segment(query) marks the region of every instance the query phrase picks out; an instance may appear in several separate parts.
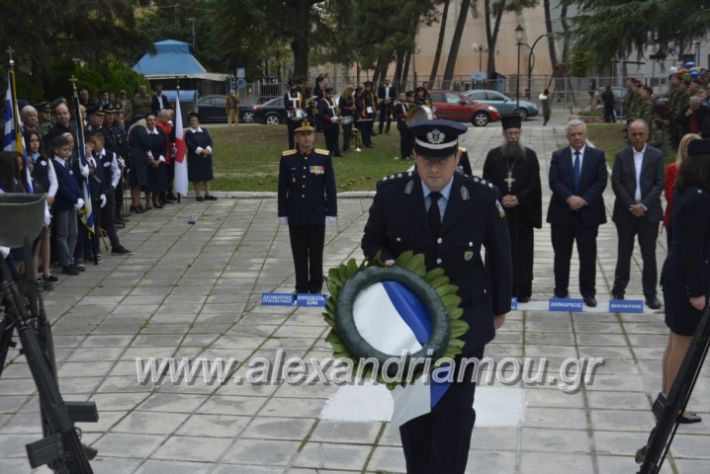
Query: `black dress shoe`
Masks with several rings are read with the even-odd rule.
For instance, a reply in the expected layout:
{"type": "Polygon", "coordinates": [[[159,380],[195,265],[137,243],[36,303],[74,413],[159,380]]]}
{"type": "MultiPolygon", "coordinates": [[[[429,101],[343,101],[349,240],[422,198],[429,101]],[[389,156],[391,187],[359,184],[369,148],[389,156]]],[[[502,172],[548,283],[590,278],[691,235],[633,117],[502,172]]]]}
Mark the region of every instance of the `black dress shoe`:
{"type": "Polygon", "coordinates": [[[682,414],[681,413],[678,417],[678,422],[682,424],[687,424],[698,423],[702,421],[702,418],[698,415],[694,413],[687,413],[687,417],[682,414]]]}
{"type": "Polygon", "coordinates": [[[115,223],[114,226],[117,229],[122,229],[126,227],[125,223],[121,223],[123,222],[119,223],[115,223]]]}
{"type": "Polygon", "coordinates": [[[590,296],[586,296],[588,297],[583,297],[584,304],[589,307],[593,308],[597,306],[597,302],[595,298],[590,296]]]}
{"type": "Polygon", "coordinates": [[[62,273],[69,275],[79,275],[79,270],[75,269],[73,265],[70,265],[66,266],[62,266],[62,273]]]}
{"type": "Polygon", "coordinates": [[[142,206],[135,206],[131,205],[130,208],[130,212],[133,213],[140,214],[146,211],[144,209],[142,206]]]}
{"type": "Polygon", "coordinates": [[[205,195],[204,198],[205,200],[216,201],[218,198],[216,196],[212,195],[205,195]]]}
{"type": "Polygon", "coordinates": [[[566,292],[555,291],[554,293],[554,297],[557,298],[568,298],[569,294],[570,293],[566,292]]]}
{"type": "Polygon", "coordinates": [[[166,201],[177,201],[177,197],[172,193],[169,193],[166,197],[166,201]]]}
{"type": "Polygon", "coordinates": [[[660,303],[659,299],[655,296],[647,298],[646,299],[646,304],[650,309],[657,310],[661,308],[662,306],[661,301],[660,303]]]}
{"type": "Polygon", "coordinates": [[[127,254],[131,252],[120,244],[119,246],[112,249],[111,253],[114,254],[127,254]]]}
{"type": "Polygon", "coordinates": [[[196,196],[195,199],[196,201],[200,202],[205,200],[205,198],[201,196],[196,196]]]}
{"type": "Polygon", "coordinates": [[[528,303],[530,301],[530,297],[526,296],[524,297],[520,297],[517,299],[518,303],[528,303]]]}
{"type": "Polygon", "coordinates": [[[78,272],[83,272],[87,269],[86,268],[83,264],[79,263],[81,264],[75,264],[71,266],[78,272]]]}
{"type": "Polygon", "coordinates": [[[612,299],[617,300],[624,300],[625,295],[623,294],[625,293],[612,292],[612,299]]]}

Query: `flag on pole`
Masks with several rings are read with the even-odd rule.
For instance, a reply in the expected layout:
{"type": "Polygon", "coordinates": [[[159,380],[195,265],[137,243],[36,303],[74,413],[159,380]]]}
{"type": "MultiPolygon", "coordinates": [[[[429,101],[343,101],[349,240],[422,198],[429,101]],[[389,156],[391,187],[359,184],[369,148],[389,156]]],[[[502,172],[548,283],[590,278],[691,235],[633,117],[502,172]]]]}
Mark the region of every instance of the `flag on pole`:
{"type": "Polygon", "coordinates": [[[188,179],[184,133],[181,110],[180,105],[179,90],[178,88],[175,111],[175,143],[176,149],[174,167],[174,188],[177,193],[183,196],[187,196],[188,190],[188,179]]]}
{"type": "Polygon", "coordinates": [[[14,72],[10,71],[8,78],[8,87],[5,100],[4,109],[4,126],[3,151],[14,151],[23,156],[24,161],[25,181],[25,188],[28,193],[34,193],[33,189],[29,163],[29,158],[27,154],[22,133],[22,124],[19,112],[15,90],[14,72]]]}
{"type": "MultiPolygon", "coordinates": [[[[76,148],[78,155],[80,167],[88,167],[89,163],[86,157],[83,122],[80,111],[77,92],[75,87],[74,92],[73,110],[72,114],[74,117],[76,125],[75,140],[76,148]]],[[[91,192],[90,194],[88,179],[81,177],[82,182],[81,186],[84,202],[84,206],[79,212],[81,221],[87,229],[89,238],[92,239],[95,234],[95,223],[92,205],[91,192]]]]}

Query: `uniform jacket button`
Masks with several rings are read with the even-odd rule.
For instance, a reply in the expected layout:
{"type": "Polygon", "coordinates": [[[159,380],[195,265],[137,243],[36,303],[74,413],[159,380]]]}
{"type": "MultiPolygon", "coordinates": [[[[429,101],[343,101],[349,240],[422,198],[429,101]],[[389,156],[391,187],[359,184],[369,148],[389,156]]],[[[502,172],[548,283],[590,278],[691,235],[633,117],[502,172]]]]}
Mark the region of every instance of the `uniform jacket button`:
{"type": "Polygon", "coordinates": [[[400,237],[396,237],[396,241],[399,242],[401,242],[401,238],[400,237]]]}
{"type": "Polygon", "coordinates": [[[441,258],[437,258],[436,261],[437,264],[441,264],[442,263],[442,259],[441,258]]]}
{"type": "Polygon", "coordinates": [[[439,244],[442,244],[443,240],[440,236],[437,240],[438,245],[439,244]]]}

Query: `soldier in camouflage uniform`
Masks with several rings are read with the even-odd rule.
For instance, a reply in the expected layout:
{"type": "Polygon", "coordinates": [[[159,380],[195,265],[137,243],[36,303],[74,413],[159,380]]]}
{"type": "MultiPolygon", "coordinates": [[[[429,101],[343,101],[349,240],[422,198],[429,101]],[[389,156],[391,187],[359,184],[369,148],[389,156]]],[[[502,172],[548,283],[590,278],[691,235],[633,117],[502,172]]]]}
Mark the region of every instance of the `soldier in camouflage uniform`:
{"type": "Polygon", "coordinates": [[[669,99],[667,105],[667,117],[665,117],[669,123],[668,129],[670,137],[670,141],[673,147],[677,148],[680,138],[680,129],[677,118],[677,109],[684,93],[684,85],[676,73],[669,76],[670,89],[669,92],[669,99]]]}

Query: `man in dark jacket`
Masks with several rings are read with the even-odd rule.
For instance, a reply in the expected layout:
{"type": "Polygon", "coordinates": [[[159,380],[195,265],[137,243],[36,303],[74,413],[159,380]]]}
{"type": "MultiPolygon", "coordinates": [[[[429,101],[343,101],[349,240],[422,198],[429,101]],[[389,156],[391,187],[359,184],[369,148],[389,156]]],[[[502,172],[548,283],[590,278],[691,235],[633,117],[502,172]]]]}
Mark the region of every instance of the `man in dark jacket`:
{"type": "Polygon", "coordinates": [[[616,197],[612,219],[616,225],[618,237],[618,257],[612,294],[615,299],[622,299],[630,278],[630,263],[634,245],[634,239],[638,235],[643,261],[643,289],[647,305],[652,309],[659,309],[662,305],[656,296],[657,291],[656,243],[663,212],[660,197],[664,187],[664,169],[663,152],[647,144],[648,136],[648,125],[642,120],[637,119],[631,122],[628,128],[628,134],[632,145],[616,153],[612,176],[612,186],[616,197]]]}
{"type": "Polygon", "coordinates": [[[608,175],[604,152],[586,145],[587,132],[586,123],[575,118],[566,125],[569,146],[555,151],[552,155],[549,173],[549,185],[553,192],[548,210],[547,222],[551,224],[552,243],[554,251],[555,297],[562,298],[568,297],[570,262],[574,242],[576,241],[580,260],[579,283],[582,296],[586,305],[595,308],[597,304],[595,297],[596,264],[598,227],[607,221],[602,194],[606,187],[608,175]]]}

